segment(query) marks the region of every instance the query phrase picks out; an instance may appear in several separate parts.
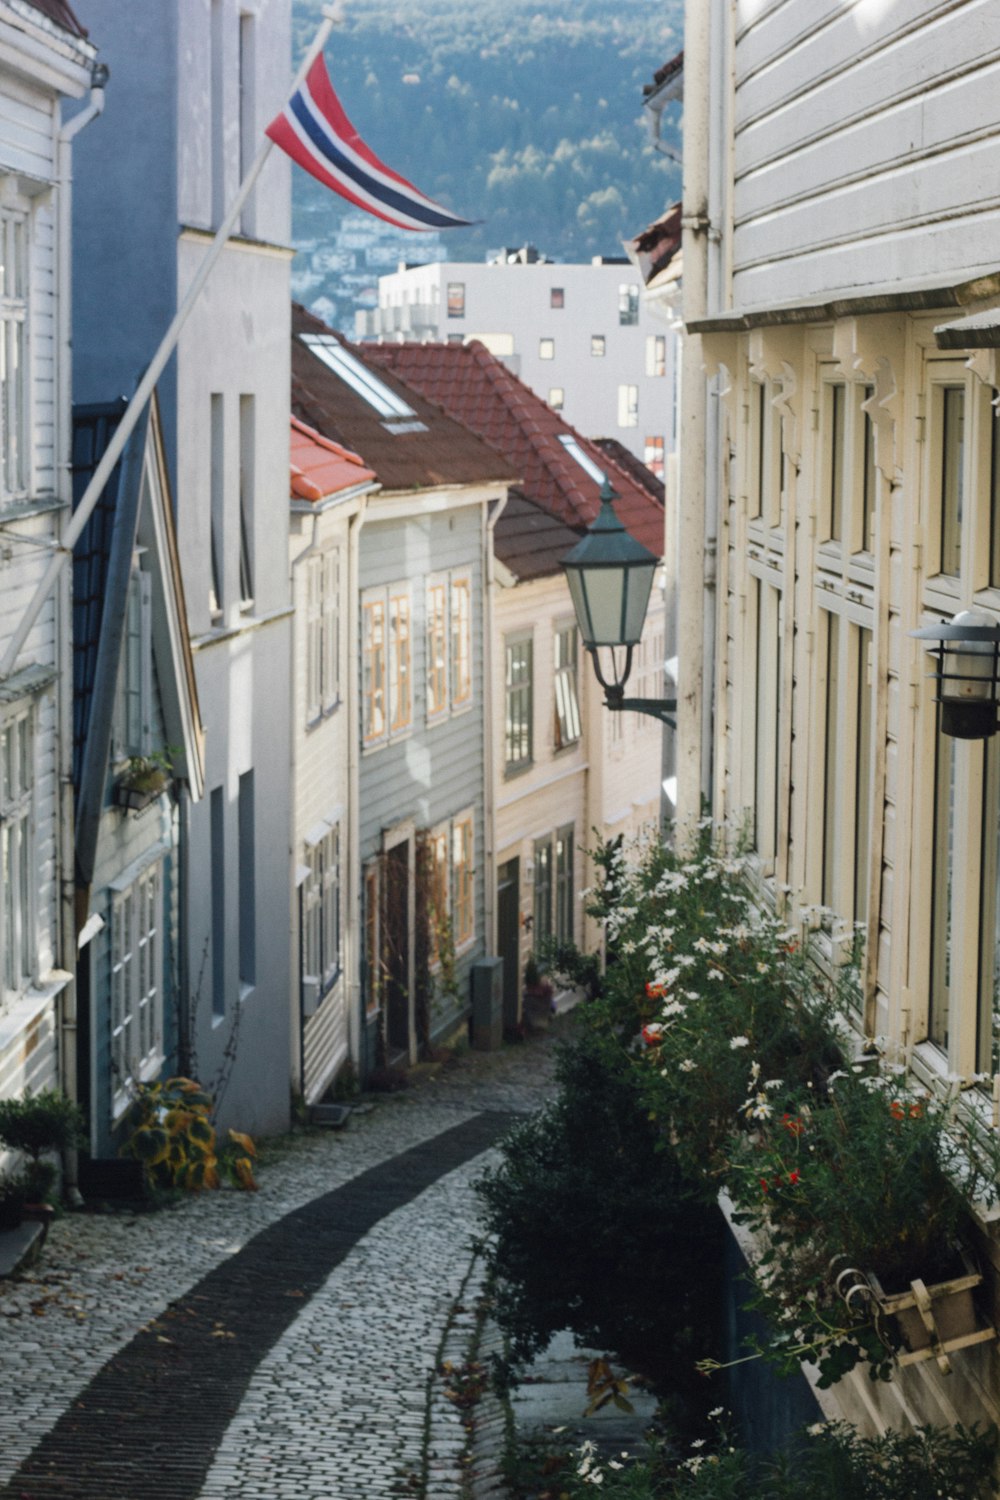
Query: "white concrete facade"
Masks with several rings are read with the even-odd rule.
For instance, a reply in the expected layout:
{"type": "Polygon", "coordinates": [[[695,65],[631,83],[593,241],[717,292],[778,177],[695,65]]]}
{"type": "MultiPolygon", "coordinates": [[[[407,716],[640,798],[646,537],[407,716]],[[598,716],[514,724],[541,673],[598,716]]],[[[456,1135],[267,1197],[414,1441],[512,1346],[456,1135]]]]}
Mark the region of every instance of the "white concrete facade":
{"type": "Polygon", "coordinates": [[[615,438],[663,478],[665,457],[674,447],[672,392],[674,333],[643,300],[641,280],[630,261],[587,264],[518,264],[438,263],[405,269],[379,279],[379,309],[361,316],[358,334],[390,340],[438,341],[479,339],[539,396],[585,436],[615,438]]]}
{"type": "MultiPolygon", "coordinates": [[[[0,647],[5,651],[61,535],[70,498],[69,328],[70,136],[62,130],[62,105],[87,93],[95,48],[27,3],[0,5],[0,230],[4,273],[0,297],[4,366],[0,389],[0,647]]],[[[0,1098],[58,1085],[75,1087],[72,888],[71,683],[69,584],[66,573],[46,602],[9,675],[0,686],[0,1098]]]]}
{"type": "MultiPolygon", "coordinates": [[[[878,1037],[933,1092],[964,1087],[963,1106],[985,1129],[996,1128],[999,824],[995,742],[953,740],[941,733],[927,655],[911,631],[973,605],[1000,620],[997,330],[961,333],[965,313],[1000,313],[997,201],[980,163],[1000,146],[1000,113],[995,85],[1000,29],[994,9],[985,4],[691,5],[684,67],[709,87],[686,116],[684,294],[687,325],[682,455],[709,498],[678,539],[681,614],[712,623],[703,667],[680,655],[681,697],[690,699],[686,748],[713,707],[712,812],[752,838],[761,898],[801,924],[819,965],[832,970],[844,961],[857,922],[866,935],[857,1034],[878,1037]],[[717,593],[687,586],[696,579],[712,511],[720,523],[717,593]],[[702,362],[713,383],[688,380],[702,362]]],[[[864,1428],[998,1420],[996,1343],[959,1353],[946,1380],[931,1360],[878,1385],[852,1374],[823,1396],[829,1411],[864,1428]]],[[[986,1223],[978,1243],[995,1320],[1000,1252],[986,1223]]]]}

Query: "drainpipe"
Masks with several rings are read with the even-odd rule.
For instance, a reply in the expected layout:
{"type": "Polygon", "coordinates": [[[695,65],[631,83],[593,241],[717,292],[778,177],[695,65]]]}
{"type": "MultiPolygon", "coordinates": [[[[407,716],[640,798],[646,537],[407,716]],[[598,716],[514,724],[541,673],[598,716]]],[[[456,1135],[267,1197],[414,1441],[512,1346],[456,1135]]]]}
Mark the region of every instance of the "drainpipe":
{"type": "MultiPolygon", "coordinates": [[[[73,976],[60,998],[60,1081],[66,1095],[75,1101],[78,1097],[77,1016],[76,970],[77,966],[77,918],[75,896],[74,790],[72,776],[72,702],[73,698],[71,588],[70,569],[63,568],[55,595],[57,659],[59,676],[56,691],[59,794],[58,808],[61,882],[60,919],[60,949],[63,968],[73,976]]],[[[72,502],[71,454],[72,450],[72,310],[71,294],[72,178],[72,143],[76,136],[103,111],[109,70],[104,63],[95,63],[91,71],[90,102],[60,129],[57,140],[57,169],[58,173],[56,315],[58,359],[56,393],[56,431],[59,454],[57,485],[59,498],[68,508],[72,502]]],[[[78,1155],[75,1147],[63,1153],[63,1182],[66,1201],[76,1208],[83,1203],[78,1186],[78,1155]]],[[[58,524],[62,532],[64,511],[58,524]]]]}
{"type": "Polygon", "coordinates": [[[291,888],[294,894],[293,906],[297,919],[297,932],[293,932],[290,951],[297,954],[297,972],[292,973],[291,993],[298,998],[298,1014],[292,1025],[293,1054],[297,1050],[297,1086],[301,1102],[305,1106],[305,1020],[303,916],[302,888],[298,880],[298,820],[296,768],[296,750],[299,707],[295,700],[297,632],[295,628],[296,616],[295,574],[300,565],[318,550],[319,513],[314,511],[312,517],[311,540],[290,562],[290,595],[293,608],[292,627],[289,640],[290,650],[289,668],[292,698],[293,723],[289,745],[290,779],[292,810],[290,827],[289,869],[292,875],[291,888]]]}
{"type": "Polygon", "coordinates": [[[364,1026],[361,966],[363,949],[362,906],[362,879],[360,855],[360,747],[360,720],[359,668],[360,654],[359,561],[360,536],[366,517],[368,494],[361,496],[359,511],[349,521],[347,601],[348,605],[348,671],[346,677],[346,706],[348,727],[347,904],[348,921],[345,925],[345,980],[347,985],[348,1037],[349,1053],[360,1077],[365,1069],[362,1048],[364,1026]]]}
{"type": "Polygon", "coordinates": [[[494,638],[493,634],[495,575],[494,533],[496,524],[506,507],[509,492],[505,491],[492,508],[489,501],[484,506],[482,528],[485,585],[483,592],[483,673],[484,797],[484,923],[487,955],[496,954],[498,937],[495,928],[495,901],[496,873],[494,863],[495,840],[494,717],[494,638]]]}
{"type": "MultiPolygon", "coordinates": [[[[682,407],[679,437],[679,491],[677,511],[678,604],[677,609],[678,657],[677,724],[677,824],[681,839],[692,833],[700,816],[703,791],[703,757],[706,675],[703,589],[706,491],[706,387],[700,336],[687,332],[682,345],[682,407]]],[[[687,324],[704,314],[707,301],[709,206],[709,116],[712,79],[708,86],[690,90],[686,99],[682,225],[684,319],[687,324]]],[[[685,72],[692,80],[709,78],[711,24],[710,7],[701,0],[688,1],[685,20],[685,72]]]]}

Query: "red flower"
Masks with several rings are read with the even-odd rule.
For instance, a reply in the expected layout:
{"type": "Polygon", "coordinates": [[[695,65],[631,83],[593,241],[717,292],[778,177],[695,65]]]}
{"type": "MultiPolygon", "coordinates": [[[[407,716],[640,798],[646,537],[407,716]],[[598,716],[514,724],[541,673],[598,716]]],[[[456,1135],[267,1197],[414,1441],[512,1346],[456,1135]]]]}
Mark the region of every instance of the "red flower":
{"type": "Polygon", "coordinates": [[[651,1047],[660,1045],[662,1040],[662,1036],[660,1028],[656,1026],[652,1027],[648,1025],[644,1025],[641,1030],[642,1039],[645,1045],[651,1047]]]}
{"type": "Polygon", "coordinates": [[[902,1121],[905,1117],[905,1111],[903,1106],[899,1100],[894,1100],[890,1106],[890,1112],[894,1119],[902,1121]]]}
{"type": "Polygon", "coordinates": [[[660,984],[655,984],[651,982],[647,982],[646,987],[646,994],[649,999],[661,999],[665,997],[667,993],[667,986],[660,984]]]}
{"type": "Polygon", "coordinates": [[[799,1171],[795,1170],[790,1173],[788,1178],[789,1184],[793,1186],[798,1184],[800,1177],[799,1171]]]}
{"type": "Polygon", "coordinates": [[[909,1117],[912,1119],[918,1119],[922,1117],[923,1110],[921,1104],[917,1102],[911,1104],[909,1110],[909,1117]]]}
{"type": "Polygon", "coordinates": [[[783,1124],[785,1129],[794,1136],[799,1136],[803,1134],[805,1130],[805,1123],[800,1117],[796,1117],[786,1113],[783,1117],[783,1124]]]}
{"type": "Polygon", "coordinates": [[[766,1179],[762,1177],[759,1179],[762,1190],[766,1195],[769,1191],[769,1187],[766,1179]]]}

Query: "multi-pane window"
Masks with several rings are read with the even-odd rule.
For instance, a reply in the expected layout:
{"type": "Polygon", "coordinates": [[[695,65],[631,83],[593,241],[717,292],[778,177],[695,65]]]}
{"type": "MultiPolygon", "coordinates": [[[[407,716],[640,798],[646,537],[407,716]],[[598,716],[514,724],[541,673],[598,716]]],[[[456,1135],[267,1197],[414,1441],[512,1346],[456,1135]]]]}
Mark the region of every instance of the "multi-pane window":
{"type": "Polygon", "coordinates": [[[34,947],[32,933],[33,852],[32,833],[34,778],[33,720],[30,708],[25,707],[0,719],[0,893],[2,917],[0,928],[0,956],[2,962],[2,991],[8,995],[17,995],[32,981],[34,965],[34,947]]]}
{"type": "Polygon", "coordinates": [[[125,625],[112,728],[112,754],[116,760],[148,754],[150,750],[150,718],[152,701],[151,580],[149,573],[140,568],[134,568],[126,598],[125,625]]]}
{"type": "Polygon", "coordinates": [[[448,591],[446,579],[439,578],[428,581],[426,597],[427,657],[427,714],[430,719],[446,712],[448,705],[448,624],[447,603],[448,591]]]}
{"type": "Polygon", "coordinates": [[[629,428],[638,426],[638,386],[633,384],[623,384],[618,386],[618,426],[622,428],[629,428]]]}
{"type": "Polygon", "coordinates": [[[557,831],[555,838],[555,938],[561,945],[574,942],[574,828],[570,825],[557,831]]]}
{"type": "Polygon", "coordinates": [[[339,655],[339,606],[340,552],[334,549],[324,554],[309,558],[306,563],[306,719],[311,722],[336,708],[340,698],[339,655]]]}
{"type": "Polygon", "coordinates": [[[657,478],[663,479],[665,471],[665,441],[663,435],[654,435],[645,437],[644,450],[644,461],[647,467],[657,478]]]}
{"type": "Polygon", "coordinates": [[[666,373],[666,336],[661,334],[649,335],[646,340],[646,376],[651,377],[663,377],[666,373]]]}
{"type": "Polygon", "coordinates": [[[367,590],[362,599],[362,700],[363,734],[365,744],[372,744],[408,731],[412,723],[412,658],[411,601],[409,584],[396,584],[388,587],[367,590]]]}
{"type": "Polygon", "coordinates": [[[471,811],[455,819],[452,834],[453,930],[455,948],[460,948],[472,940],[475,931],[474,912],[474,876],[473,817],[471,811]]]}
{"type": "Polygon", "coordinates": [[[578,693],[578,633],[576,625],[561,627],[554,634],[554,742],[557,750],[578,742],[581,732],[578,693]]]}
{"type": "Polygon", "coordinates": [[[309,873],[303,885],[303,919],[304,965],[307,976],[318,984],[321,994],[332,988],[341,971],[342,963],[341,899],[341,845],[339,824],[333,824],[305,852],[305,863],[309,873]]]}
{"type": "Polygon", "coordinates": [[[965,406],[965,386],[949,385],[940,389],[941,412],[940,529],[939,571],[945,575],[960,576],[962,563],[961,542],[964,488],[965,406]]]}
{"type": "Polygon", "coordinates": [[[822,903],[842,917],[858,923],[867,920],[872,745],[871,672],[872,630],[855,624],[839,612],[823,610],[826,626],[826,668],[822,850],[820,892],[822,903]]]}
{"type": "Polygon", "coordinates": [[[619,325],[634,325],[638,323],[639,303],[639,287],[635,284],[621,284],[618,289],[619,325]]]}
{"type": "Polygon", "coordinates": [[[590,343],[590,352],[592,357],[604,357],[606,353],[606,338],[602,335],[592,335],[590,343]]]}
{"type": "Polygon", "coordinates": [[[510,770],[532,763],[532,700],[533,678],[533,644],[530,636],[506,640],[505,650],[505,767],[510,770]]]}
{"type": "Polygon", "coordinates": [[[117,1100],[121,1100],[128,1082],[148,1077],[158,1064],[162,1053],[162,967],[160,937],[161,891],[161,867],[159,861],[141,874],[133,884],[113,897],[111,916],[110,994],[111,1055],[117,1100]]]}
{"type": "Polygon", "coordinates": [[[472,622],[471,577],[467,574],[452,574],[450,581],[451,599],[450,603],[451,625],[450,637],[451,657],[451,699],[453,708],[461,708],[472,700],[472,622]]]}
{"type": "Polygon", "coordinates": [[[25,498],[30,482],[28,409],[29,397],[26,339],[28,281],[28,236],[26,215],[4,210],[0,215],[0,480],[0,506],[25,498]]]}
{"type": "Polygon", "coordinates": [[[428,842],[428,876],[429,957],[431,964],[436,964],[440,955],[440,943],[445,924],[451,916],[450,873],[450,831],[448,823],[431,830],[428,842]]]}
{"type": "Polygon", "coordinates": [[[554,339],[550,338],[541,338],[539,342],[539,358],[542,360],[552,360],[554,357],[554,339]]]}
{"type": "Polygon", "coordinates": [[[465,316],[465,284],[460,282],[450,282],[447,286],[447,317],[452,318],[460,318],[465,316]]]}
{"type": "Polygon", "coordinates": [[[551,939],[553,934],[553,850],[551,837],[534,842],[533,922],[533,942],[536,950],[551,939]]]}

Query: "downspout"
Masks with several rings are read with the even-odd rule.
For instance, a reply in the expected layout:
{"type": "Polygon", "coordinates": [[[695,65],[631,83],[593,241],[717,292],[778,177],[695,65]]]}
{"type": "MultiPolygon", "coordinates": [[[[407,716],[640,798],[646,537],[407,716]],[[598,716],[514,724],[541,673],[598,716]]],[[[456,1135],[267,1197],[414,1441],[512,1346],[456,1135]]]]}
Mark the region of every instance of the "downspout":
{"type": "MultiPolygon", "coordinates": [[[[682,355],[682,408],[679,438],[678,567],[677,820],[680,839],[692,833],[700,817],[703,791],[703,764],[705,669],[704,596],[703,592],[706,488],[706,386],[700,337],[689,332],[684,337],[682,355]]],[[[685,127],[682,226],[684,320],[688,324],[704,314],[707,303],[709,176],[709,116],[712,79],[704,89],[699,82],[709,77],[711,24],[710,7],[702,0],[688,0],[685,16],[685,74],[700,84],[689,92],[685,104],[685,127]]]]}
{"type": "Polygon", "coordinates": [[[499,935],[495,932],[495,897],[496,875],[494,864],[495,839],[494,720],[494,640],[493,635],[495,572],[494,535],[495,527],[507,504],[510,491],[505,491],[492,508],[489,501],[483,508],[483,537],[485,584],[483,595],[483,673],[484,799],[484,923],[487,955],[496,954],[499,935]]]}
{"type": "MultiPolygon", "coordinates": [[[[77,922],[75,877],[74,790],[72,776],[72,711],[73,693],[71,569],[63,568],[55,595],[56,637],[58,657],[57,728],[59,792],[60,936],[61,966],[72,976],[60,1000],[60,1083],[67,1096],[75,1101],[78,1097],[77,1018],[77,922]]],[[[72,504],[71,454],[72,450],[72,144],[76,136],[103,111],[109,70],[102,62],[92,65],[90,102],[60,129],[57,140],[57,169],[58,173],[56,310],[58,363],[56,391],[56,429],[59,448],[58,495],[67,510],[72,504]]],[[[63,1155],[64,1196],[72,1206],[80,1206],[77,1148],[68,1148],[63,1155]]],[[[62,511],[58,525],[61,534],[66,511],[62,511]]]]}
{"type": "Polygon", "coordinates": [[[348,752],[347,921],[345,931],[345,975],[348,988],[348,1049],[359,1075],[363,1073],[364,1061],[361,1051],[364,1025],[361,965],[363,948],[362,905],[362,884],[360,858],[360,784],[359,659],[360,641],[359,562],[360,536],[366,517],[368,498],[366,494],[361,497],[359,510],[349,521],[348,564],[348,670],[346,676],[346,704],[348,719],[348,752]]]}
{"type": "Polygon", "coordinates": [[[297,1052],[297,1087],[300,1100],[305,1104],[305,990],[302,889],[297,876],[298,858],[297,831],[298,821],[296,767],[296,750],[298,719],[298,706],[294,700],[296,673],[295,657],[297,644],[295,599],[295,574],[301,563],[318,550],[319,512],[312,513],[312,540],[291,560],[289,579],[293,611],[290,638],[289,680],[291,684],[294,720],[289,745],[290,781],[293,802],[290,829],[289,867],[293,900],[290,910],[296,913],[297,931],[291,934],[290,952],[297,955],[297,973],[292,975],[291,993],[298,998],[297,1017],[292,1026],[292,1041],[293,1055],[297,1052]]]}

